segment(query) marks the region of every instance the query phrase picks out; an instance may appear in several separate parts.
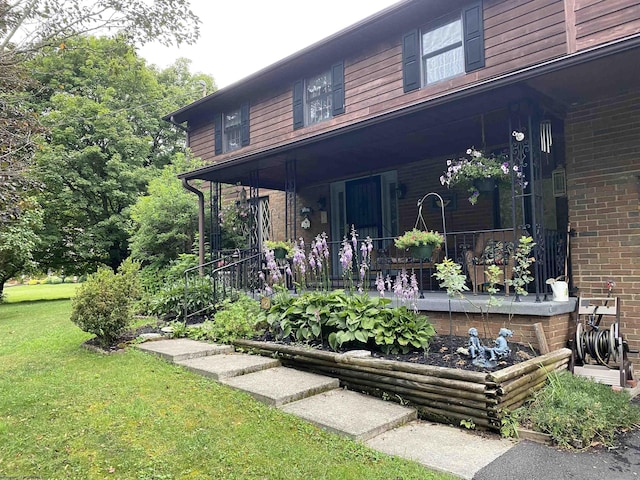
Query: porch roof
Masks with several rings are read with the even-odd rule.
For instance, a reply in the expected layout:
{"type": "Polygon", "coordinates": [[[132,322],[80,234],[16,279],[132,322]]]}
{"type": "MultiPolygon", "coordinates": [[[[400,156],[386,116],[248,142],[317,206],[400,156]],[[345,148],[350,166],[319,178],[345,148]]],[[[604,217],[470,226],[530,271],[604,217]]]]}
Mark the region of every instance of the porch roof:
{"type": "Polygon", "coordinates": [[[294,158],[297,163],[296,184],[298,188],[384,169],[392,169],[398,165],[427,158],[435,158],[458,154],[469,145],[481,145],[481,117],[486,126],[484,142],[488,145],[500,145],[506,143],[509,133],[506,126],[509,104],[527,99],[540,102],[562,114],[565,108],[575,102],[594,99],[613,89],[620,91],[640,83],[640,34],[628,38],[578,52],[518,71],[445,93],[437,97],[312,137],[261,150],[239,155],[227,161],[182,174],[180,178],[249,185],[252,173],[258,170],[258,187],[280,190],[284,189],[286,161],[294,158]]]}

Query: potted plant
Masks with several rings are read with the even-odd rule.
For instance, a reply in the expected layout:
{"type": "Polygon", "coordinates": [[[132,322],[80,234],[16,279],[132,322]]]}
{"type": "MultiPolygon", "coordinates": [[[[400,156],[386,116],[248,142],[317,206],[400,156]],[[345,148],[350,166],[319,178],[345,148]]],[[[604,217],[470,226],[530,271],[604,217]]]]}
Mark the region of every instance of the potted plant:
{"type": "MultiPolygon", "coordinates": [[[[511,166],[504,156],[487,155],[472,147],[466,151],[467,156],[454,160],[447,160],[447,169],[440,178],[441,184],[450,188],[457,185],[466,187],[470,195],[468,199],[472,206],[476,204],[481,191],[491,191],[497,184],[510,180],[511,170],[515,173],[516,179],[522,179],[523,173],[518,165],[511,166]]],[[[526,187],[526,182],[522,181],[521,185],[526,187]]]]}
{"type": "Polygon", "coordinates": [[[423,231],[415,228],[394,239],[395,246],[400,249],[405,250],[410,249],[412,257],[422,259],[430,259],[434,248],[439,247],[444,241],[444,237],[436,231],[423,231]]]}
{"type": "Polygon", "coordinates": [[[291,242],[285,241],[274,241],[266,240],[265,245],[266,249],[273,250],[275,259],[283,259],[291,256],[293,251],[293,246],[291,242]]]}

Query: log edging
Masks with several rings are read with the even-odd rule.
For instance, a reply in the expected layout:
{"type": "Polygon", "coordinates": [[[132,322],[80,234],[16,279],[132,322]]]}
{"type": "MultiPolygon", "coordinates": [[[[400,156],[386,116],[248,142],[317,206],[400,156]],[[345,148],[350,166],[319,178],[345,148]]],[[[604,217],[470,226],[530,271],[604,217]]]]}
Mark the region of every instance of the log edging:
{"type": "Polygon", "coordinates": [[[472,420],[478,428],[499,430],[504,413],[523,404],[538,390],[544,386],[549,372],[566,368],[571,354],[569,349],[561,349],[494,372],[486,373],[383,359],[357,357],[305,347],[239,339],[234,342],[235,347],[252,350],[257,354],[279,358],[284,365],[337,378],[350,389],[359,391],[401,402],[406,402],[415,407],[421,417],[456,424],[461,420],[472,420]]]}

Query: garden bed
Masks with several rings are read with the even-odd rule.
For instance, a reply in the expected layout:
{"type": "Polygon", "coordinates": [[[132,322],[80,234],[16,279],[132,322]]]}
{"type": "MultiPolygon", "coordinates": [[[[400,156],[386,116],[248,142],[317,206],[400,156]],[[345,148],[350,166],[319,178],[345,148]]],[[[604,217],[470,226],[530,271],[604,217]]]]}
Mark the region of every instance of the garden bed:
{"type": "Polygon", "coordinates": [[[341,379],[341,384],[352,390],[360,391],[410,405],[416,408],[421,417],[442,422],[459,424],[461,420],[472,421],[476,427],[494,430],[500,430],[503,410],[511,410],[521,405],[545,384],[548,372],[566,368],[571,354],[570,349],[562,349],[492,372],[481,372],[376,358],[358,357],[345,353],[335,353],[306,347],[251,340],[235,340],[235,347],[250,349],[260,354],[279,358],[284,365],[341,379]]]}

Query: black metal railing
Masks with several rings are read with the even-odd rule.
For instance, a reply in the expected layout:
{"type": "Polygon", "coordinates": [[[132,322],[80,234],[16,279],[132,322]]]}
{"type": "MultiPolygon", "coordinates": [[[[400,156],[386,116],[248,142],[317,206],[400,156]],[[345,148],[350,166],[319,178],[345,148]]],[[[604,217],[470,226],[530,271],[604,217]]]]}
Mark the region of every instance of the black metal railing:
{"type": "Polygon", "coordinates": [[[194,317],[206,317],[214,311],[217,304],[239,292],[253,293],[260,288],[258,284],[258,274],[261,268],[261,253],[251,249],[245,250],[230,250],[214,252],[215,259],[200,265],[188,269],[184,271],[185,291],[183,305],[183,320],[187,322],[194,317]]]}

